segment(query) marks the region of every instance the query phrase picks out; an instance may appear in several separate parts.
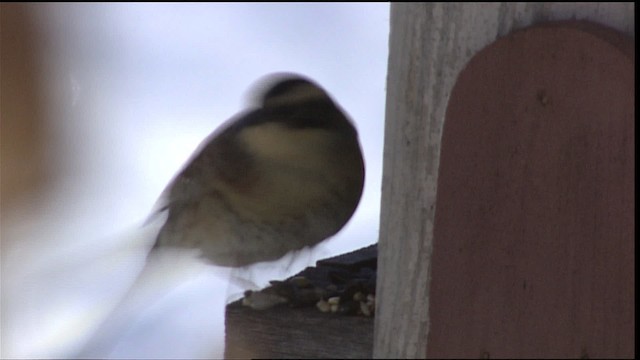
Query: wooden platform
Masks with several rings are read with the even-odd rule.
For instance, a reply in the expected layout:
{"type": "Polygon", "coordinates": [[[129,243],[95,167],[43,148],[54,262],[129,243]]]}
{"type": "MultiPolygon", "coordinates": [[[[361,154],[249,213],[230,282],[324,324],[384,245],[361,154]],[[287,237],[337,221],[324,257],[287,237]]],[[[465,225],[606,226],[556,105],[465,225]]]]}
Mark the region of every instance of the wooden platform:
{"type": "MultiPolygon", "coordinates": [[[[374,318],[360,315],[350,315],[320,312],[314,305],[293,307],[289,304],[284,304],[265,310],[255,310],[242,304],[242,300],[227,305],[225,317],[225,358],[372,358],[374,322],[374,318]]],[[[296,276],[303,275],[315,283],[324,286],[332,285],[344,288],[343,284],[336,283],[337,278],[344,280],[345,276],[361,274],[367,274],[369,270],[373,270],[373,277],[368,280],[375,286],[375,275],[377,256],[377,245],[373,245],[354,252],[319,261],[316,267],[309,267],[296,276]]]]}

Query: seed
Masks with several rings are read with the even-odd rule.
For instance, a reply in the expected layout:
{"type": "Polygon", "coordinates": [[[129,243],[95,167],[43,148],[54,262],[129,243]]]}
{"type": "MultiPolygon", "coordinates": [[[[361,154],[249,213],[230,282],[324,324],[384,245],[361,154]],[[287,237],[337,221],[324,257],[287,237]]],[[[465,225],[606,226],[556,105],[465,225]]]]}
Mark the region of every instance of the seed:
{"type": "Polygon", "coordinates": [[[324,300],[321,300],[316,303],[316,307],[322,312],[325,313],[330,311],[331,310],[331,306],[328,302],[324,300]]]}

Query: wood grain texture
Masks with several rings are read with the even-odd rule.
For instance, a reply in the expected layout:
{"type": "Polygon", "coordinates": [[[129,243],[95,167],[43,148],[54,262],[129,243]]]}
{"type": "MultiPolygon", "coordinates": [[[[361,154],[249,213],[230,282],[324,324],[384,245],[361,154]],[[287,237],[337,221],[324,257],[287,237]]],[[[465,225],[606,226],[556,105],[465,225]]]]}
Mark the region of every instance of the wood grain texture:
{"type": "Polygon", "coordinates": [[[607,25],[629,35],[634,34],[634,3],[548,3],[430,4],[405,3],[391,5],[391,26],[387,88],[387,97],[379,252],[376,320],[374,348],[374,357],[424,358],[427,354],[427,336],[430,324],[428,310],[430,269],[441,138],[446,109],[453,86],[460,71],[477,52],[500,37],[518,29],[537,23],[573,18],[590,20],[607,25]]]}

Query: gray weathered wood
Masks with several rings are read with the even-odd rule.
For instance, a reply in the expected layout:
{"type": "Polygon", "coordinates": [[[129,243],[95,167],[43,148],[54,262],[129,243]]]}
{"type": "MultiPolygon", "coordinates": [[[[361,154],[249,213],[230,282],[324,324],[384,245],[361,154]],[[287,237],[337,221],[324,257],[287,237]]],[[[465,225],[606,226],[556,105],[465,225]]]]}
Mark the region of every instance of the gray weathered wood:
{"type": "Polygon", "coordinates": [[[429,329],[428,288],[441,133],[450,92],[460,71],[475,53],[498,38],[514,30],[541,22],[574,18],[595,21],[631,35],[634,31],[634,3],[548,3],[430,4],[408,3],[391,5],[391,27],[387,90],[387,102],[378,269],[377,304],[375,326],[374,357],[422,358],[426,356],[426,342],[429,329]]]}

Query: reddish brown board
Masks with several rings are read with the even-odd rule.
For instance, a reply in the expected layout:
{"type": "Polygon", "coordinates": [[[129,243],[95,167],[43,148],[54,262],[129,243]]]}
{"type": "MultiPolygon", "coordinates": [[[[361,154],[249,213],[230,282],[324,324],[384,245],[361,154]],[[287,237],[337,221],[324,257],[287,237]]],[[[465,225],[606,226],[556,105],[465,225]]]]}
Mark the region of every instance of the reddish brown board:
{"type": "Polygon", "coordinates": [[[613,31],[594,24],[570,21],[529,28],[502,38],[478,53],[461,73],[451,95],[443,132],[435,220],[429,306],[430,324],[427,346],[428,357],[584,357],[630,357],[634,356],[634,124],[635,72],[632,41],[613,31]]]}

